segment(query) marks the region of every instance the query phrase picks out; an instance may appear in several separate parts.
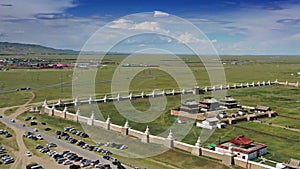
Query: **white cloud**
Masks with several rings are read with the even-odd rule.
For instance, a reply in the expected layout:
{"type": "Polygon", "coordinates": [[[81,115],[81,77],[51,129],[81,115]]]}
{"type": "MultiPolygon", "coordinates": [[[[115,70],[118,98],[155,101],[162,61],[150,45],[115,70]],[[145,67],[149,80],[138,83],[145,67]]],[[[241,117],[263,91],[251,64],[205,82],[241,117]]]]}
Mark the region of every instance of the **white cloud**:
{"type": "Polygon", "coordinates": [[[217,41],[218,40],[214,39],[210,41],[213,43],[217,43],[217,41]]]}
{"type": "Polygon", "coordinates": [[[154,17],[165,17],[169,16],[169,14],[161,11],[154,11],[154,17]]]}
{"type": "Polygon", "coordinates": [[[25,0],[27,1],[21,0],[2,0],[1,3],[8,4],[11,6],[1,6],[0,9],[0,18],[3,19],[31,19],[35,18],[35,15],[42,13],[60,13],[64,11],[64,10],[68,8],[74,7],[76,6],[73,1],[74,0],[63,0],[65,1],[57,0],[25,0]]]}
{"type": "Polygon", "coordinates": [[[300,40],[300,33],[297,33],[291,36],[293,38],[291,39],[300,40]]]}
{"type": "Polygon", "coordinates": [[[190,21],[196,24],[204,33],[208,33],[208,37],[214,38],[219,41],[214,44],[221,54],[299,54],[299,48],[294,47],[296,43],[299,44],[300,36],[300,26],[296,24],[285,24],[277,21],[286,20],[291,20],[293,17],[295,22],[299,19],[300,4],[284,5],[282,10],[264,10],[260,8],[245,8],[229,13],[223,13],[220,15],[211,14],[207,16],[208,21],[202,17],[198,17],[201,19],[194,19],[190,21]],[[209,22],[209,20],[214,20],[214,19],[234,21],[232,22],[216,23],[209,22]]]}
{"type": "Polygon", "coordinates": [[[112,22],[112,23],[108,25],[109,28],[131,30],[143,31],[147,31],[159,33],[168,34],[169,32],[168,30],[161,28],[158,22],[152,21],[146,21],[137,23],[133,22],[135,21],[124,19],[123,18],[118,20],[112,22]]]}
{"type": "Polygon", "coordinates": [[[128,29],[138,30],[145,31],[149,31],[153,32],[162,33],[168,34],[169,32],[169,31],[164,29],[160,27],[158,22],[150,22],[146,21],[144,22],[143,22],[135,24],[130,28],[128,29]]]}
{"type": "Polygon", "coordinates": [[[187,32],[186,32],[184,33],[180,35],[179,35],[177,39],[178,39],[179,43],[185,43],[183,44],[188,43],[195,43],[202,42],[204,41],[187,32]]]}
{"type": "Polygon", "coordinates": [[[109,24],[108,27],[118,29],[127,29],[131,27],[133,23],[131,20],[123,19],[123,18],[112,22],[112,24],[109,24]]]}

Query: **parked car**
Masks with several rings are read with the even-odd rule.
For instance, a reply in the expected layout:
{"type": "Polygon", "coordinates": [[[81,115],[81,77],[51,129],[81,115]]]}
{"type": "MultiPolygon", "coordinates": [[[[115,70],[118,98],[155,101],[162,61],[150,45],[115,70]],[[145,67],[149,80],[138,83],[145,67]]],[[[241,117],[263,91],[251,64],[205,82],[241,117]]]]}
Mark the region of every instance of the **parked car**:
{"type": "Polygon", "coordinates": [[[63,162],[67,160],[67,159],[64,158],[60,158],[57,160],[58,164],[62,164],[63,162]]]}
{"type": "Polygon", "coordinates": [[[6,133],[5,136],[7,138],[12,137],[12,134],[8,133],[6,133]]]}
{"type": "Polygon", "coordinates": [[[36,163],[34,163],[32,164],[26,165],[26,169],[41,169],[44,168],[40,165],[36,163]]]}
{"type": "Polygon", "coordinates": [[[35,149],[39,149],[43,148],[43,146],[39,144],[37,145],[36,145],[35,149]]]}
{"type": "Polygon", "coordinates": [[[48,143],[46,146],[49,148],[53,147],[57,147],[58,146],[54,143],[48,143]]]}
{"type": "Polygon", "coordinates": [[[41,154],[42,153],[46,153],[50,151],[49,149],[45,147],[45,148],[40,149],[41,154]]]}
{"type": "Polygon", "coordinates": [[[32,126],[39,124],[38,123],[34,121],[31,121],[30,124],[32,126]]]}
{"type": "Polygon", "coordinates": [[[73,169],[77,169],[81,168],[80,165],[73,165],[75,164],[69,166],[71,167],[68,168],[73,169]]]}
{"type": "Polygon", "coordinates": [[[36,138],[39,140],[43,140],[43,138],[39,133],[39,136],[38,134],[36,138]]]}
{"type": "Polygon", "coordinates": [[[25,153],[27,157],[31,157],[32,155],[30,151],[26,151],[25,153]]]}
{"type": "Polygon", "coordinates": [[[89,165],[94,166],[95,166],[95,165],[100,163],[100,161],[98,160],[94,160],[90,162],[92,163],[89,165]]]}
{"type": "Polygon", "coordinates": [[[27,117],[23,120],[28,121],[32,118],[31,117],[27,117]]]}
{"type": "Polygon", "coordinates": [[[65,165],[69,165],[74,164],[69,160],[67,160],[62,163],[65,165]]]}

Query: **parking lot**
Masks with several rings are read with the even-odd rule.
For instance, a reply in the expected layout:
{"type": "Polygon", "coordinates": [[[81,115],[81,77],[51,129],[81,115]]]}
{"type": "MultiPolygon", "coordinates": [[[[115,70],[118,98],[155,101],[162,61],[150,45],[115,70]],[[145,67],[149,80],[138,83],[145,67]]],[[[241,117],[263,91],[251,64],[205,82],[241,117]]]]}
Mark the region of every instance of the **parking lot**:
{"type": "MultiPolygon", "coordinates": [[[[11,129],[6,126],[2,123],[0,123],[0,168],[10,168],[13,164],[15,161],[15,156],[14,152],[17,150],[17,146],[15,145],[16,141],[15,135],[11,129]]],[[[3,118],[2,116],[1,118],[3,118]]]]}
{"type": "Polygon", "coordinates": [[[5,147],[1,146],[0,147],[0,154],[2,155],[0,155],[2,162],[0,162],[2,164],[7,165],[5,164],[10,164],[14,162],[14,157],[11,155],[7,154],[7,151],[5,147]]]}
{"type": "MultiPolygon", "coordinates": [[[[109,156],[112,154],[109,150],[106,150],[95,145],[90,145],[85,143],[83,146],[77,144],[82,144],[81,140],[70,137],[73,135],[79,136],[82,138],[89,137],[82,132],[76,131],[76,133],[72,130],[74,134],[69,133],[69,137],[67,140],[63,139],[59,139],[45,133],[46,131],[55,132],[46,123],[42,123],[39,119],[29,117],[26,124],[23,122],[19,123],[19,120],[13,121],[10,119],[1,119],[6,121],[12,125],[24,131],[24,137],[32,142],[36,141],[43,140],[54,143],[58,146],[63,150],[61,153],[64,151],[69,151],[75,153],[71,159],[71,160],[65,157],[63,157],[67,160],[62,159],[57,161],[61,161],[62,168],[65,168],[66,165],[63,165],[63,163],[71,165],[71,163],[77,165],[82,165],[82,167],[95,168],[95,167],[100,168],[109,168],[108,165],[112,168],[131,168],[122,165],[120,161],[109,156]],[[74,158],[79,158],[79,160],[81,156],[83,159],[79,161],[70,161],[74,158]]],[[[51,151],[51,149],[47,150],[43,149],[42,152],[46,153],[51,151]]],[[[63,129],[61,130],[66,133],[63,129]]],[[[45,149],[44,145],[43,146],[45,149]]]]}

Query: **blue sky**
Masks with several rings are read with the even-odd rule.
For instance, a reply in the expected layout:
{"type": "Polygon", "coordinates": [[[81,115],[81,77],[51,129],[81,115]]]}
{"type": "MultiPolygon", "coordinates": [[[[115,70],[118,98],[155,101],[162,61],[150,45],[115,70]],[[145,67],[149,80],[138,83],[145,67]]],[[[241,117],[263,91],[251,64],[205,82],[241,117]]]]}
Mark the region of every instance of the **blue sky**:
{"type": "MultiPolygon", "coordinates": [[[[237,55],[244,54],[257,55],[261,54],[296,55],[300,55],[300,2],[296,0],[285,0],[270,1],[214,0],[209,1],[193,0],[183,1],[175,0],[153,0],[149,1],[135,0],[50,0],[1,0],[0,5],[0,41],[31,43],[39,44],[57,48],[62,48],[80,50],[89,38],[104,25],[114,22],[120,24],[120,18],[135,13],[161,11],[168,14],[177,16],[187,20],[195,25],[209,38],[219,54],[228,54],[237,55]]],[[[165,30],[161,23],[155,24],[149,25],[158,28],[155,30],[165,30]]],[[[150,41],[159,45],[163,42],[151,40],[145,38],[144,41],[150,41]]],[[[126,50],[128,46],[133,45],[124,43],[124,47],[118,50],[126,50]]],[[[184,36],[185,40],[191,42],[192,36],[184,36]]],[[[173,44],[174,51],[180,53],[179,48],[173,44]]],[[[124,27],[118,27],[119,31],[124,31],[124,27]]],[[[172,46],[167,49],[172,51],[172,46]]],[[[109,40],[108,36],[104,39],[109,40]]],[[[186,35],[187,32],[182,32],[186,35]]]]}

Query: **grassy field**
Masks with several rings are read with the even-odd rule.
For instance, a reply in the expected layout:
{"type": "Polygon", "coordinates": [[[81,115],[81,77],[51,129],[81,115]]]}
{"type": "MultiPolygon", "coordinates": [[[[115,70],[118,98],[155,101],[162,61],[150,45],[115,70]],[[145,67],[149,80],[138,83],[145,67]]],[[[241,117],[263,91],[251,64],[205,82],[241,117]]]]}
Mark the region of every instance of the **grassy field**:
{"type": "MultiPolygon", "coordinates": [[[[4,124],[0,122],[0,129],[7,130],[11,135],[12,133],[12,137],[8,138],[5,137],[5,135],[0,135],[0,142],[3,147],[7,150],[7,154],[12,155],[15,159],[16,157],[13,152],[17,152],[19,149],[17,145],[15,134],[12,129],[11,129],[4,124]]],[[[0,168],[3,169],[8,169],[10,168],[12,164],[7,164],[9,165],[4,164],[0,164],[0,168]]]]}
{"type": "Polygon", "coordinates": [[[14,108],[9,109],[4,112],[5,115],[8,116],[14,113],[16,113],[14,112],[18,109],[16,107],[14,108]]]}
{"type": "MultiPolygon", "coordinates": [[[[277,161],[286,161],[290,158],[300,158],[300,153],[289,153],[295,150],[299,150],[300,148],[297,143],[300,141],[299,132],[296,132],[263,124],[251,122],[243,122],[233,126],[229,126],[224,129],[217,129],[210,139],[203,144],[207,146],[211,143],[218,143],[219,140],[224,141],[231,139],[240,135],[245,135],[257,141],[268,145],[271,156],[268,156],[269,159],[277,161]]],[[[297,104],[295,104],[300,98],[300,96],[297,88],[273,86],[244,89],[229,90],[228,94],[235,98],[243,105],[257,106],[257,104],[261,105],[270,106],[281,115],[291,116],[293,119],[280,116],[273,118],[265,118],[264,121],[269,121],[282,126],[288,125],[291,127],[300,129],[299,126],[299,120],[295,119],[300,117],[297,110],[297,104]]],[[[165,113],[155,120],[149,123],[136,123],[132,121],[129,121],[130,126],[143,132],[148,124],[152,134],[157,135],[166,130],[176,119],[176,117],[170,115],[168,110],[172,107],[178,106],[180,104],[175,100],[179,100],[179,96],[168,97],[168,105],[165,111],[165,113]]],[[[126,120],[123,116],[118,113],[113,103],[103,103],[98,105],[104,118],[106,118],[109,114],[113,123],[123,126],[126,120]]],[[[190,144],[195,144],[196,141],[201,132],[201,128],[193,127],[183,141],[190,144]]],[[[148,104],[147,99],[138,99],[131,102],[138,110],[146,110],[149,105],[148,104]]],[[[87,113],[85,116],[89,117],[91,112],[87,113]]],[[[85,109],[79,108],[84,111],[85,109]]]]}
{"type": "Polygon", "coordinates": [[[25,103],[32,97],[30,93],[27,91],[23,91],[19,92],[5,93],[0,94],[0,98],[1,102],[0,103],[0,108],[13,106],[20,105],[21,105],[25,103]]]}
{"type": "MultiPolygon", "coordinates": [[[[227,62],[223,65],[226,76],[226,81],[231,84],[236,83],[258,81],[265,81],[278,79],[280,81],[300,82],[300,75],[296,75],[300,70],[300,57],[273,57],[269,56],[253,57],[249,56],[241,57],[227,57],[222,57],[222,61],[227,62]],[[230,64],[230,62],[238,60],[239,64],[230,64]]],[[[224,129],[217,129],[211,137],[204,144],[216,143],[230,139],[243,134],[254,140],[268,145],[270,154],[266,157],[276,161],[286,161],[290,158],[295,158],[300,159],[300,147],[295,140],[299,140],[299,134],[287,130],[258,123],[248,123],[244,122],[233,126],[229,126],[224,129]]],[[[10,70],[6,72],[0,72],[0,90],[12,90],[23,87],[32,87],[35,96],[32,102],[42,101],[46,98],[48,100],[62,98],[72,98],[72,70],[10,70]]],[[[226,93],[237,99],[240,104],[252,106],[260,105],[269,106],[279,114],[278,118],[264,119],[264,121],[279,125],[300,129],[299,120],[299,109],[300,95],[299,88],[276,86],[261,87],[231,90],[226,93]]],[[[178,87],[174,79],[165,72],[153,69],[140,72],[135,77],[130,83],[130,90],[137,94],[142,91],[150,91],[154,89],[163,89],[167,90],[178,87]]],[[[129,123],[132,128],[144,131],[148,124],[152,134],[159,134],[164,131],[175,122],[176,118],[170,115],[169,110],[174,107],[179,106],[178,96],[173,97],[168,97],[168,103],[163,114],[150,123],[137,123],[130,120],[129,123]]],[[[95,90],[97,95],[103,97],[105,93],[110,93],[111,79],[112,75],[116,68],[116,65],[107,65],[109,66],[99,68],[96,77],[96,85],[95,90]]],[[[4,107],[24,104],[31,96],[28,91],[14,91],[8,93],[0,94],[0,107],[4,107]]],[[[207,72],[201,63],[194,57],[185,56],[183,60],[187,61],[196,78],[197,82],[200,87],[209,86],[210,84],[207,72]]],[[[98,106],[103,116],[96,115],[98,119],[105,118],[109,115],[115,124],[124,125],[126,118],[119,114],[112,103],[98,104],[98,106]]],[[[44,117],[40,117],[49,124],[57,124],[52,126],[54,128],[61,128],[67,125],[77,125],[72,122],[61,121],[61,119],[44,117]]],[[[200,128],[193,127],[183,141],[187,143],[194,144],[201,131],[200,128]]],[[[132,102],[136,109],[143,111],[147,110],[150,105],[147,99],[139,99],[132,102]]],[[[158,161],[155,157],[148,161],[142,161],[149,166],[154,165],[159,165],[150,160],[158,161]]],[[[84,110],[88,109],[83,106],[80,108],[86,116],[90,116],[91,112],[84,110]]],[[[110,60],[119,62],[124,58],[119,56],[117,57],[111,57],[110,60]]],[[[177,167],[185,165],[189,165],[178,162],[177,167]]],[[[189,157],[187,161],[193,163],[194,160],[189,157]]],[[[74,112],[75,108],[70,107],[69,110],[74,112]]],[[[20,118],[24,117],[29,114],[24,114],[20,118]]],[[[129,80],[125,78],[119,80],[129,80]]],[[[167,152],[171,154],[174,152],[167,152]]]]}
{"type": "MultiPolygon", "coordinates": [[[[229,64],[223,65],[226,76],[227,83],[236,83],[245,82],[275,80],[283,81],[288,80],[293,82],[300,81],[300,76],[298,75],[300,63],[300,57],[271,57],[264,56],[260,57],[226,57],[222,58],[224,61],[229,60],[249,61],[245,64],[241,64],[233,65],[229,64]]],[[[32,102],[43,101],[46,97],[48,100],[62,98],[72,98],[72,70],[25,70],[13,69],[5,72],[0,72],[0,90],[14,90],[23,87],[30,87],[33,89],[36,96],[32,102]]],[[[155,89],[170,89],[178,87],[173,78],[166,73],[155,69],[141,71],[131,82],[130,90],[141,92],[141,90],[148,91],[155,89]]],[[[97,94],[106,93],[110,93],[110,81],[113,73],[117,66],[115,65],[107,65],[109,66],[99,68],[96,77],[96,86],[95,90],[97,94]]],[[[183,57],[184,60],[187,61],[196,78],[198,85],[204,87],[202,86],[210,85],[209,79],[205,67],[194,57],[183,57]]],[[[6,102],[0,103],[0,107],[5,107],[13,105],[18,105],[23,103],[22,100],[29,94],[25,92],[12,92],[7,94],[0,94],[0,98],[6,102]],[[14,98],[22,98],[13,102],[14,98]]],[[[119,62],[123,59],[121,56],[115,57],[111,56],[110,60],[119,62]]],[[[129,80],[125,78],[119,80],[129,80]]],[[[129,70],[135,68],[128,68],[129,70]]]]}

